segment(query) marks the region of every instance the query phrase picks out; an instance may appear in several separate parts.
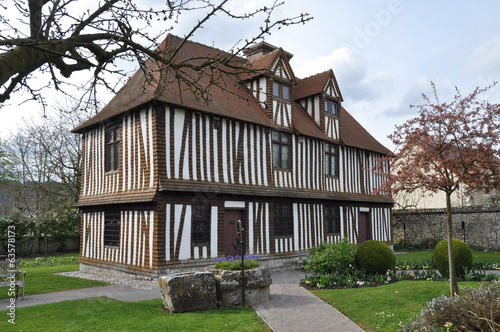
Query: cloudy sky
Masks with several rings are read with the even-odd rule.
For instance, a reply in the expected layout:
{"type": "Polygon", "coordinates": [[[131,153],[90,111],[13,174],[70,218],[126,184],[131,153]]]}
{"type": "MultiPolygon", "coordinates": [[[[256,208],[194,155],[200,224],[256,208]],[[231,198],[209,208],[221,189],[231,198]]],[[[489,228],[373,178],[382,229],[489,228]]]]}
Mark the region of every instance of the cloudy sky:
{"type": "MultiPolygon", "coordinates": [[[[487,85],[500,80],[500,2],[491,0],[473,2],[462,0],[413,1],[407,0],[361,0],[357,1],[341,0],[288,0],[275,12],[274,18],[290,17],[302,13],[309,13],[314,19],[304,25],[293,26],[276,30],[265,41],[282,48],[294,55],[291,64],[296,77],[303,78],[332,68],[344,98],[343,106],[378,140],[389,148],[394,148],[387,136],[394,131],[394,126],[417,114],[408,106],[422,103],[421,93],[430,93],[430,81],[435,82],[442,99],[451,98],[455,85],[464,93],[472,91],[474,87],[487,85]]],[[[219,15],[194,36],[194,40],[223,49],[229,49],[239,40],[255,33],[261,24],[258,19],[244,23],[230,20],[219,15]]],[[[30,118],[38,106],[26,104],[19,106],[13,101],[10,106],[1,108],[0,135],[4,136],[18,123],[21,116],[30,118]]],[[[180,22],[172,32],[182,37],[195,22],[194,14],[180,16],[180,22]]],[[[240,10],[270,3],[264,0],[234,0],[231,5],[234,10],[240,10]]],[[[500,103],[500,88],[496,87],[483,97],[500,103]]]]}

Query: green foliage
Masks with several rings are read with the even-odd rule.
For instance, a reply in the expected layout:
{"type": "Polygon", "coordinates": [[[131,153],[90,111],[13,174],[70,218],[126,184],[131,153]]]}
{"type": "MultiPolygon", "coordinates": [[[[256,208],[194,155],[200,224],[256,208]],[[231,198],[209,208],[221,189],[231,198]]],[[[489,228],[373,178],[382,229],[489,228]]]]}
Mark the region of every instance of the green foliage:
{"type": "Polygon", "coordinates": [[[322,274],[342,273],[349,270],[352,270],[354,266],[356,253],[356,246],[352,244],[345,238],[340,242],[331,244],[324,242],[319,247],[309,249],[309,259],[305,267],[306,269],[311,271],[315,274],[324,275],[322,274]]]}
{"type": "Polygon", "coordinates": [[[66,208],[60,216],[56,217],[50,217],[46,219],[42,222],[42,230],[44,234],[51,235],[57,239],[63,239],[70,236],[74,236],[79,234],[80,219],[80,215],[77,208],[66,208]]]}
{"type": "Polygon", "coordinates": [[[388,245],[382,242],[374,240],[369,240],[364,242],[358,247],[355,259],[356,265],[359,269],[365,269],[366,273],[371,274],[384,274],[394,266],[395,260],[394,255],[388,245]]]}
{"type": "Polygon", "coordinates": [[[353,244],[349,243],[347,239],[343,239],[341,242],[332,244],[324,243],[317,247],[309,250],[309,260],[305,267],[313,274],[305,277],[304,282],[307,286],[318,288],[328,288],[349,287],[347,288],[370,286],[390,283],[398,279],[394,272],[385,270],[383,274],[378,275],[368,276],[363,268],[357,270],[355,265],[356,253],[357,247],[353,244]]]}
{"type": "MultiPolygon", "coordinates": [[[[466,272],[472,268],[473,264],[473,258],[472,251],[468,245],[464,242],[457,239],[452,240],[453,255],[453,259],[455,271],[457,277],[463,276],[466,272]]],[[[448,240],[441,240],[436,246],[433,257],[434,265],[436,269],[440,272],[442,276],[449,276],[448,244],[448,240]]]]}
{"type": "Polygon", "coordinates": [[[51,256],[47,257],[38,257],[31,259],[21,259],[20,264],[21,269],[28,267],[47,266],[52,266],[68,264],[73,264],[78,263],[78,254],[69,254],[55,257],[51,256]]]}
{"type": "Polygon", "coordinates": [[[427,308],[421,311],[421,315],[402,327],[402,331],[437,331],[447,329],[462,331],[498,331],[500,328],[500,284],[495,283],[481,285],[479,289],[467,289],[463,291],[461,296],[447,297],[443,295],[434,299],[427,304],[427,308]]]}
{"type": "Polygon", "coordinates": [[[394,250],[397,251],[413,251],[418,250],[433,249],[439,241],[434,239],[429,238],[422,241],[418,243],[404,243],[402,239],[396,243],[394,245],[394,250]]]}
{"type": "MultiPolygon", "coordinates": [[[[228,256],[214,259],[214,269],[231,270],[241,270],[242,262],[241,258],[238,254],[237,256],[228,256]]],[[[257,262],[258,256],[254,255],[246,254],[244,257],[244,269],[250,269],[259,267],[259,263],[257,262]]]]}
{"type": "Polygon", "coordinates": [[[32,244],[34,229],[35,231],[35,223],[29,219],[11,218],[0,218],[0,240],[3,245],[5,252],[8,248],[8,243],[9,231],[14,233],[16,254],[19,255],[26,255],[30,253],[32,244]]]}
{"type": "MultiPolygon", "coordinates": [[[[14,233],[17,256],[23,256],[31,254],[35,234],[37,225],[33,220],[24,218],[0,218],[0,240],[6,251],[8,244],[8,230],[14,233]]],[[[65,250],[64,245],[64,239],[70,237],[79,235],[80,216],[77,208],[69,208],[64,211],[60,217],[50,217],[44,220],[40,224],[42,236],[48,240],[54,239],[60,243],[58,250],[65,250]]]]}
{"type": "MultiPolygon", "coordinates": [[[[364,286],[371,285],[374,283],[380,283],[372,280],[366,280],[364,271],[356,270],[352,268],[346,271],[334,273],[326,274],[315,274],[305,277],[304,283],[308,286],[319,289],[324,288],[349,287],[348,288],[364,286]]],[[[386,277],[382,275],[383,279],[386,277]]]]}
{"type": "Polygon", "coordinates": [[[416,270],[433,268],[433,264],[432,259],[430,256],[429,258],[423,259],[419,261],[417,260],[413,260],[412,262],[408,261],[404,263],[399,260],[397,260],[395,267],[398,270],[416,270]]]}

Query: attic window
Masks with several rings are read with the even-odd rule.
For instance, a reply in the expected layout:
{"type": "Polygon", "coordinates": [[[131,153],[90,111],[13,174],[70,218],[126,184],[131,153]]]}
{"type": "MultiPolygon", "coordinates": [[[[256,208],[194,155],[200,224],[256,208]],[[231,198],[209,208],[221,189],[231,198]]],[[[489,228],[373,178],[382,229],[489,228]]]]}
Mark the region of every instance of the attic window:
{"type": "Polygon", "coordinates": [[[273,82],[273,96],[280,99],[290,101],[290,86],[286,84],[278,82],[273,82]]]}
{"type": "Polygon", "coordinates": [[[338,116],[338,103],[332,100],[328,99],[326,99],[325,104],[325,113],[328,115],[334,116],[338,116]]]}

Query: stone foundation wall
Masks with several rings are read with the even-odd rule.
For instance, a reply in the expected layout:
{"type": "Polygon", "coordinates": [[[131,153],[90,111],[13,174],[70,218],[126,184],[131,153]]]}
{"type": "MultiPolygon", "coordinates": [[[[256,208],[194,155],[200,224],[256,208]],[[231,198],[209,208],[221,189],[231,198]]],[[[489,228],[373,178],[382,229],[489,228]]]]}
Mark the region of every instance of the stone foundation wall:
{"type": "MultiPolygon", "coordinates": [[[[470,206],[472,207],[454,208],[452,213],[453,227],[453,238],[464,240],[465,233],[465,242],[470,245],[480,246],[486,249],[493,248],[497,249],[500,248],[500,206],[470,206]]],[[[411,211],[393,210],[393,238],[395,243],[405,240],[406,244],[417,243],[430,239],[439,241],[447,237],[446,214],[446,209],[430,209],[426,210],[417,210],[411,211]]]]}
{"type": "MultiPolygon", "coordinates": [[[[93,265],[84,263],[80,263],[80,272],[103,274],[115,277],[145,280],[155,279],[160,276],[165,275],[198,271],[199,272],[205,271],[207,267],[213,266],[213,262],[210,258],[205,260],[187,261],[170,266],[154,272],[146,271],[140,271],[119,265],[109,265],[105,264],[93,265]]],[[[285,256],[263,255],[259,255],[258,261],[260,265],[266,266],[271,271],[291,269],[297,268],[304,263],[307,257],[307,250],[299,253],[289,254],[285,256]]]]}

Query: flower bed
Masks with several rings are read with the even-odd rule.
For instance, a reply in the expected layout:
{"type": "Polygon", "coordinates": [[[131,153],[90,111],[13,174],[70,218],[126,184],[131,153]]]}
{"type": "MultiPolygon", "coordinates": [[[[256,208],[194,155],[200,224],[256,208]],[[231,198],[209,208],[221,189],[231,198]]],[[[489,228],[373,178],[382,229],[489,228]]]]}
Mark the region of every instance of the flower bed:
{"type": "MultiPolygon", "coordinates": [[[[324,243],[320,246],[309,251],[309,260],[305,267],[310,274],[305,277],[302,282],[302,286],[309,289],[319,289],[352,288],[377,286],[391,283],[402,280],[416,280],[433,281],[446,280],[433,268],[431,260],[426,260],[422,263],[416,262],[409,262],[406,264],[400,264],[392,268],[381,274],[367,274],[363,269],[359,269],[355,267],[356,246],[344,240],[340,242],[332,244],[324,243]]],[[[483,264],[475,266],[475,270],[468,271],[459,279],[465,281],[488,281],[499,280],[499,276],[495,274],[487,273],[483,264]]]]}
{"type": "MultiPolygon", "coordinates": [[[[219,258],[214,258],[214,269],[231,270],[241,270],[241,263],[242,265],[241,256],[227,256],[219,258]]],[[[252,255],[246,254],[248,255],[244,255],[243,259],[245,269],[250,269],[259,267],[259,263],[257,262],[258,256],[252,255]]]]}

